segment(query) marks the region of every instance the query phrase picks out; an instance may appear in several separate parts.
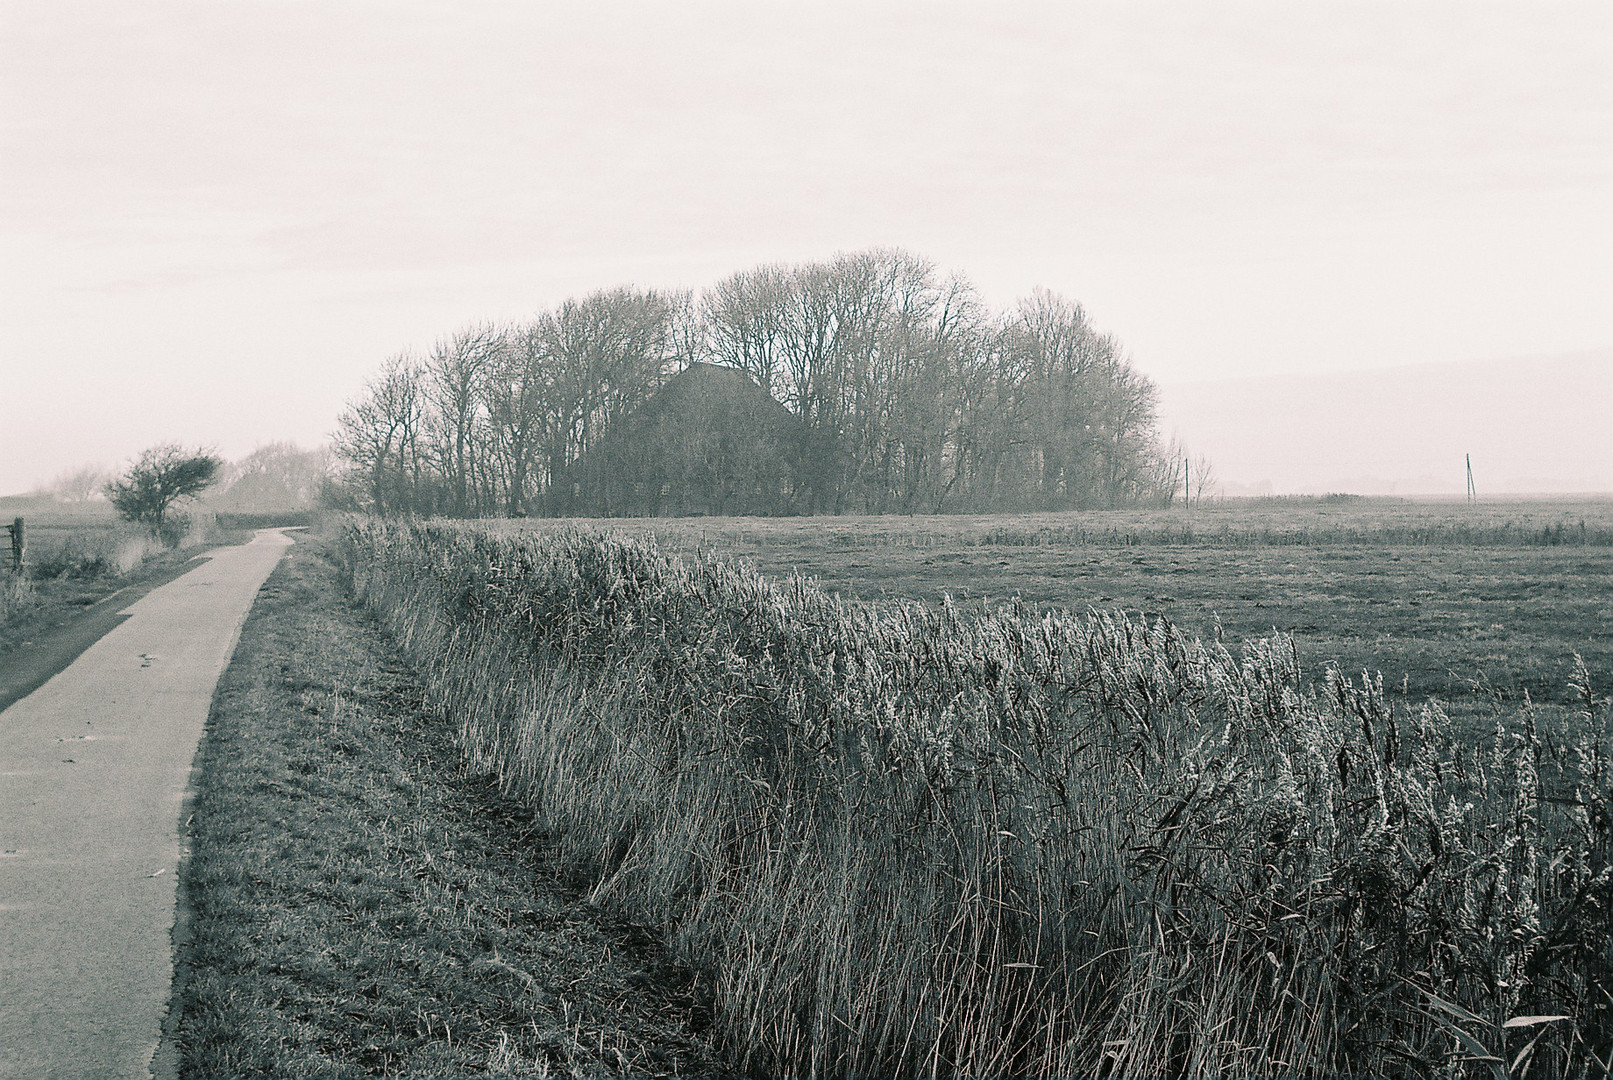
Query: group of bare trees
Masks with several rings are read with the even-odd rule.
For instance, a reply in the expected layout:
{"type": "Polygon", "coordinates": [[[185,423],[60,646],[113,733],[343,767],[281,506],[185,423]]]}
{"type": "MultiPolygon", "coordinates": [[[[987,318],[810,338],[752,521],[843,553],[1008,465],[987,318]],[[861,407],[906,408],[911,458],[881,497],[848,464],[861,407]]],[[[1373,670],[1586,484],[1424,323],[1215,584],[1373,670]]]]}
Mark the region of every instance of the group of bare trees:
{"type": "Polygon", "coordinates": [[[610,513],[598,482],[600,447],[638,430],[628,421],[685,367],[700,362],[743,370],[788,411],[793,426],[777,482],[783,505],[796,512],[820,513],[1077,508],[1169,499],[1180,480],[1180,458],[1159,446],[1152,381],[1135,370],[1114,338],[1094,332],[1079,304],[1039,291],[1008,312],[992,313],[967,283],[904,251],[871,250],[816,263],[762,266],[732,275],[700,296],[623,287],[568,301],[523,325],[475,325],[443,339],[426,356],[402,355],[390,359],[342,415],[336,440],[352,502],[370,510],[471,516],[610,513]]]}
{"type": "Polygon", "coordinates": [[[281,441],[261,445],[238,461],[225,463],[219,474],[217,490],[206,499],[209,507],[217,512],[266,514],[309,510],[322,504],[330,493],[334,463],[328,447],[304,449],[293,443],[281,441]]]}

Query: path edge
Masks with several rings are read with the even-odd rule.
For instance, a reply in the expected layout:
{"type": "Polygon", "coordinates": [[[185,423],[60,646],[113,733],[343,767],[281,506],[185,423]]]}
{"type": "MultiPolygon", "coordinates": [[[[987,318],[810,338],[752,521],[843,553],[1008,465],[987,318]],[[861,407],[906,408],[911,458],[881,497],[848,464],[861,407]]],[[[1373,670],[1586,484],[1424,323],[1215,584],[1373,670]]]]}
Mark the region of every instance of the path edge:
{"type": "MultiPolygon", "coordinates": [[[[179,1039],[183,1012],[183,989],[189,977],[188,969],[180,961],[191,942],[192,907],[187,882],[188,868],[192,852],[194,806],[203,744],[208,737],[206,727],[192,757],[177,820],[178,862],[176,869],[174,919],[170,932],[171,977],[169,999],[162,1021],[158,1041],[148,1067],[151,1080],[180,1080],[182,1059],[179,1039]]],[[[245,623],[255,608],[258,597],[284,565],[299,540],[293,533],[302,530],[262,529],[254,531],[254,538],[266,532],[279,532],[292,540],[237,621],[232,631],[224,666],[216,683],[208,714],[208,725],[217,706],[218,688],[233,659],[245,623]]]]}

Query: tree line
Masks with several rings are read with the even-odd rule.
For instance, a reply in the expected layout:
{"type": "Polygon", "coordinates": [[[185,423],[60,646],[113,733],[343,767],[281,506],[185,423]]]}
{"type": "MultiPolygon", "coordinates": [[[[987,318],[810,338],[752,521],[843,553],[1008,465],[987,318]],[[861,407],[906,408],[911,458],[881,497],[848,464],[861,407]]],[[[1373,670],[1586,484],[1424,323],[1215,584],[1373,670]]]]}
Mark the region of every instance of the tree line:
{"type": "Polygon", "coordinates": [[[350,504],[371,511],[455,516],[589,515],[616,512],[604,463],[633,457],[620,443],[644,437],[645,425],[632,423],[670,382],[695,364],[743,371],[788,417],[774,471],[778,511],[805,513],[1054,510],[1170,501],[1182,485],[1181,453],[1159,442],[1155,385],[1134,367],[1118,340],[1094,330],[1079,303],[1039,290],[1006,311],[992,311],[967,282],[904,250],[875,249],[810,263],[765,265],[733,274],[701,294],[620,287],[569,300],[519,325],[473,324],[441,340],[427,354],[404,353],[390,358],[341,415],[335,440],[350,504]]]}

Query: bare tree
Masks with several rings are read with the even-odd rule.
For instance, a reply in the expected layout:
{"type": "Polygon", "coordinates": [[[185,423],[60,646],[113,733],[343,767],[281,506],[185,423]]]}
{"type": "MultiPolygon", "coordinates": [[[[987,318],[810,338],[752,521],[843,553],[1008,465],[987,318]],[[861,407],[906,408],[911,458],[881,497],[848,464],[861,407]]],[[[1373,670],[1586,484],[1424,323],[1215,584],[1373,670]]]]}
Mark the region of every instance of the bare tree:
{"type": "Polygon", "coordinates": [[[1207,492],[1213,495],[1217,487],[1218,482],[1212,462],[1203,452],[1192,455],[1187,464],[1191,500],[1196,506],[1207,492]]]}
{"type": "Polygon", "coordinates": [[[574,466],[581,461],[602,434],[646,402],[663,383],[676,359],[672,329],[673,306],[666,294],[621,287],[563,303],[558,310],[540,320],[539,332],[555,372],[548,407],[546,504],[550,512],[568,512],[584,504],[586,477],[574,474],[574,466]]]}
{"type": "Polygon", "coordinates": [[[1187,454],[1178,435],[1173,433],[1167,441],[1155,448],[1149,472],[1152,500],[1164,507],[1173,506],[1178,498],[1185,498],[1184,479],[1187,474],[1187,454]]]}
{"type": "Polygon", "coordinates": [[[938,314],[963,291],[939,284],[931,263],[903,251],[878,249],[795,266],[768,266],[730,276],[707,293],[704,303],[715,361],[745,370],[801,420],[801,446],[796,459],[806,509],[840,511],[849,505],[877,509],[909,503],[910,473],[923,473],[927,445],[935,443],[942,411],[934,402],[944,392],[946,348],[937,345],[938,314]]]}
{"type": "Polygon", "coordinates": [[[1157,438],[1157,387],[1128,361],[1117,341],[1105,336],[1100,351],[1100,363],[1095,373],[1092,448],[1097,457],[1099,492],[1105,505],[1114,506],[1144,498],[1149,486],[1149,457],[1157,438]]]}
{"type": "Polygon", "coordinates": [[[425,362],[422,391],[429,406],[427,430],[439,473],[447,487],[447,512],[462,518],[476,511],[479,429],[484,422],[488,380],[495,370],[506,344],[506,332],[488,323],[468,327],[438,343],[425,362]]]}
{"type": "Polygon", "coordinates": [[[259,446],[239,461],[226,465],[221,476],[219,495],[210,497],[209,503],[214,509],[247,512],[264,512],[308,509],[320,503],[332,474],[332,455],[328,448],[303,449],[290,442],[275,442],[259,446]]]}
{"type": "Polygon", "coordinates": [[[702,310],[708,330],[711,361],[738,369],[752,376],[768,392],[799,413],[798,402],[792,403],[793,387],[782,384],[785,369],[783,337],[785,309],[794,284],[790,267],[774,264],[735,273],[707,291],[702,298],[702,310]]]}
{"type": "Polygon", "coordinates": [[[90,502],[103,492],[106,484],[112,477],[108,471],[98,466],[87,465],[63,473],[54,479],[47,488],[50,493],[63,502],[71,504],[82,504],[90,502]]]}
{"type": "Polygon", "coordinates": [[[1152,382],[1133,367],[1116,340],[1094,332],[1081,305],[1040,289],[1023,301],[1004,323],[1000,376],[1010,389],[1002,422],[1011,429],[1009,441],[1019,447],[1026,488],[1020,500],[1045,509],[1119,504],[1140,497],[1150,486],[1150,451],[1156,438],[1156,391],[1152,382]]]}
{"type": "Polygon", "coordinates": [[[421,510],[418,497],[423,486],[420,440],[425,409],[419,362],[407,354],[399,354],[388,360],[384,368],[340,416],[334,442],[338,453],[349,463],[351,480],[355,482],[361,507],[383,514],[421,510]]]}
{"type": "Polygon", "coordinates": [[[489,431],[503,489],[504,512],[511,516],[526,516],[544,480],[541,472],[545,430],[553,424],[548,412],[555,395],[557,371],[541,322],[533,322],[511,329],[486,386],[489,431]]]}

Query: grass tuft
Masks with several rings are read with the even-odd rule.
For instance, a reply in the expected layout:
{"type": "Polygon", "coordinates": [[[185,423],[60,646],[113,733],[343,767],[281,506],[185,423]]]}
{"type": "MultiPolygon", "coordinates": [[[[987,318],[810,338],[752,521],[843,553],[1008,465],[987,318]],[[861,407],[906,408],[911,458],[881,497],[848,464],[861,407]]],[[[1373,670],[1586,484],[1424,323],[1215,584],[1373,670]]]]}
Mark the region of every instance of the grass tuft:
{"type": "Polygon", "coordinates": [[[0,630],[23,618],[26,614],[37,608],[40,602],[37,590],[27,576],[0,570],[0,630]]]}

